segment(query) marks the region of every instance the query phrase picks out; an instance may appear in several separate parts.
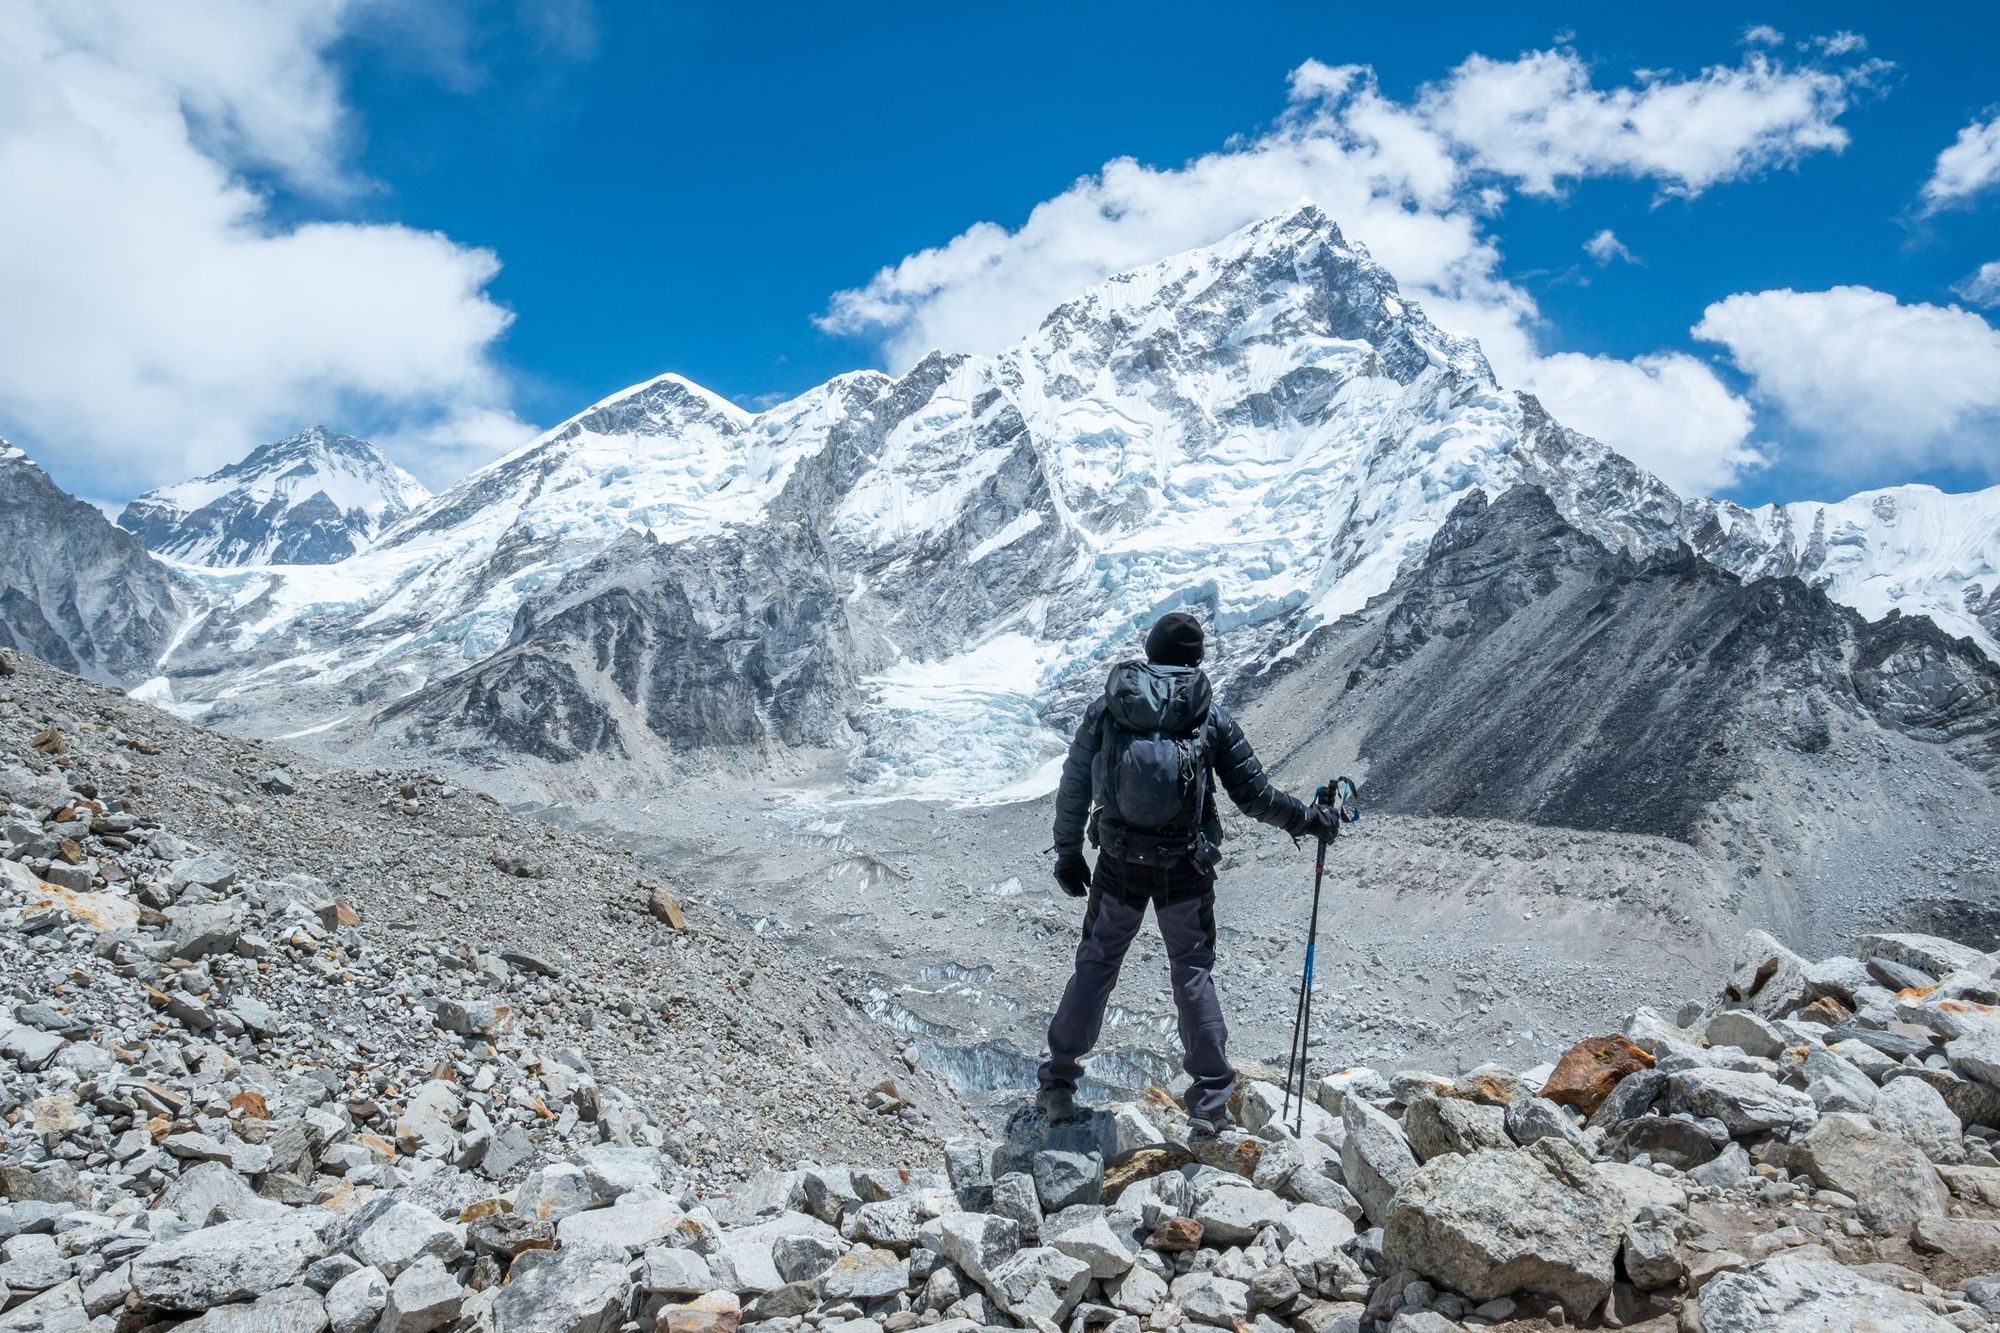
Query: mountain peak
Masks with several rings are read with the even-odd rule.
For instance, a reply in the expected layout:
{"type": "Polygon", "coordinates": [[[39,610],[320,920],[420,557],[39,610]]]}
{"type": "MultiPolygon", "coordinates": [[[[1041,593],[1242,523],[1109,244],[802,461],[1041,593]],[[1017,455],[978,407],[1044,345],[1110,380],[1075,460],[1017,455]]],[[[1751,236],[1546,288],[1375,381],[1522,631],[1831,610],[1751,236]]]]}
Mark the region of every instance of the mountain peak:
{"type": "Polygon", "coordinates": [[[369,442],[315,424],[288,438],[260,446],[243,458],[204,476],[146,493],[129,504],[119,520],[156,552],[197,563],[230,565],[331,563],[366,547],[382,530],[430,497],[428,491],[369,442]]]}

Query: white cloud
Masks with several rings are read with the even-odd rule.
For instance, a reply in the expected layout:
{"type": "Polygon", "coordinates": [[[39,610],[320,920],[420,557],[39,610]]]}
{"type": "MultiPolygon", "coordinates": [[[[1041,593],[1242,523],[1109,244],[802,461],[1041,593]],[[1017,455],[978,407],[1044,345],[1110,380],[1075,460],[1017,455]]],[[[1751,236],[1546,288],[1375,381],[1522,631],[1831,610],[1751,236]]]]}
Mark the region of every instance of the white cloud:
{"type": "Polygon", "coordinates": [[[1801,49],[1816,51],[1823,55],[1834,57],[1866,51],[1868,44],[1864,35],[1848,30],[1839,30],[1832,34],[1813,37],[1801,44],[1801,49]]]}
{"type": "Polygon", "coordinates": [[[1600,90],[1593,85],[1589,68],[1572,51],[1543,51],[1502,62],[1474,55],[1443,81],[1424,89],[1417,102],[1421,117],[1478,167],[1511,179],[1524,194],[1551,195],[1583,177],[1617,175],[1657,180],[1668,194],[1694,195],[1720,182],[1795,161],[1810,152],[1843,149],[1849,136],[1837,123],[1854,82],[1869,71],[1785,67],[1755,53],[1736,66],[1712,66],[1691,79],[1652,73],[1636,85],[1600,90]]]}
{"type": "Polygon", "coordinates": [[[1754,24],[1746,28],[1740,39],[1744,45],[1774,46],[1784,43],[1784,33],[1770,24],[1754,24]]]}
{"type": "Polygon", "coordinates": [[[1879,473],[1884,456],[1898,460],[1899,468],[1940,464],[1978,468],[1994,475],[2000,458],[2000,332],[1972,311],[1921,303],[1904,304],[1889,294],[1856,285],[1814,292],[1785,289],[1733,295],[1708,307],[1693,335],[1722,345],[1752,382],[1755,396],[1774,405],[1820,445],[1816,460],[1828,474],[1851,477],[1879,473]]]}
{"type": "Polygon", "coordinates": [[[1558,418],[1589,414],[1594,433],[1680,484],[1706,489],[1756,461],[1746,442],[1745,414],[1704,365],[1689,358],[1577,358],[1546,367],[1535,346],[1536,308],[1531,296],[1506,278],[1487,223],[1514,191],[1547,195],[1584,176],[1617,175],[1653,180],[1668,193],[1693,195],[1716,183],[1846,144],[1838,120],[1852,86],[1871,69],[1788,68],[1758,53],[1685,79],[1656,74],[1627,86],[1600,90],[1574,52],[1548,50],[1503,63],[1475,56],[1406,103],[1383,95],[1370,68],[1307,62],[1292,73],[1288,107],[1267,131],[1168,169],[1119,158],[1035,207],[1017,230],[982,221],[940,246],[910,255],[832,300],[821,327],[877,339],[890,366],[901,369],[932,348],[990,353],[1024,335],[1054,306],[1109,275],[1203,244],[1308,197],[1381,261],[1442,326],[1480,338],[1502,381],[1539,391],[1558,418]],[[1604,412],[1594,377],[1638,395],[1629,414],[1604,412]]]}
{"type": "MultiPolygon", "coordinates": [[[[347,168],[348,119],[327,53],[347,14],[339,4],[216,0],[170,5],[29,0],[0,6],[0,174],[17,204],[0,211],[0,408],[8,427],[69,477],[105,476],[105,491],[129,493],[209,469],[314,420],[340,425],[505,413],[506,392],[489,352],[511,317],[485,291],[499,264],[493,253],[408,227],[331,220],[278,223],[256,181],[279,182],[304,198],[337,201],[369,187],[347,168]]],[[[427,473],[424,458],[401,460],[427,473]]]]}
{"type": "Polygon", "coordinates": [[[1603,229],[1594,234],[1584,242],[1583,248],[1588,256],[1601,266],[1617,261],[1637,263],[1637,258],[1623,242],[1610,229],[1603,229]]]}
{"type": "Polygon", "coordinates": [[[1977,305],[1990,307],[2000,304],[2000,261],[1989,261],[1953,287],[1953,291],[1963,299],[1977,305]]]}
{"type": "Polygon", "coordinates": [[[1923,187],[1922,195],[1926,211],[1930,212],[1966,201],[2000,182],[2000,114],[1981,122],[1976,121],[1962,128],[1952,144],[1940,152],[1931,175],[1923,187]]]}

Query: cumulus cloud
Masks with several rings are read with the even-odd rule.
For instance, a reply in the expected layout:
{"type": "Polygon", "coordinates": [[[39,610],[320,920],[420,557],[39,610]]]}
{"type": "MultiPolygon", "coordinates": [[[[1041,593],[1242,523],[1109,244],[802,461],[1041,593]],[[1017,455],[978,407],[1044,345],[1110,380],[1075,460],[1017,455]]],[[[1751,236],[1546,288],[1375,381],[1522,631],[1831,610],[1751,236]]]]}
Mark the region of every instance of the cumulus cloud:
{"type": "Polygon", "coordinates": [[[1784,33],[1770,24],[1752,24],[1746,28],[1740,40],[1744,45],[1769,46],[1777,46],[1784,42],[1784,33]]]}
{"type": "Polygon", "coordinates": [[[1962,128],[1952,144],[1939,153],[1931,175],[1922,188],[1924,210],[1931,212],[1967,201],[2000,182],[2000,114],[1983,121],[1975,121],[1962,128]]]}
{"type": "MultiPolygon", "coordinates": [[[[0,172],[15,203],[0,213],[0,412],[6,428],[71,477],[105,476],[107,490],[131,492],[209,469],[310,422],[483,420],[506,412],[506,391],[489,353],[510,317],[486,292],[498,258],[431,231],[339,220],[338,203],[369,187],[348,165],[350,126],[328,50],[349,16],[341,5],[304,0],[215,0],[173,5],[23,0],[0,7],[0,172]],[[328,213],[322,220],[283,223],[273,216],[271,192],[280,188],[328,213]]],[[[404,463],[437,480],[435,460],[405,454],[404,463]]]]}
{"type": "Polygon", "coordinates": [[[1847,143],[1837,119],[1871,68],[1788,67],[1758,52],[1685,78],[1659,74],[1603,89],[1574,51],[1556,49],[1502,62],[1475,56],[1406,102],[1383,95],[1370,68],[1307,62],[1292,73],[1287,107],[1269,129],[1169,169],[1119,158],[1035,207],[1017,230],[980,222],[942,245],[910,255],[831,300],[822,328],[876,339],[892,367],[903,368],[932,348],[991,352],[1023,336],[1055,305],[1111,274],[1214,240],[1304,198],[1312,199],[1373,253],[1442,326],[1480,338],[1503,381],[1539,392],[1559,418],[1590,414],[1594,432],[1675,484],[1705,490],[1757,461],[1746,441],[1745,412],[1701,363],[1685,358],[1626,363],[1599,357],[1549,363],[1535,349],[1536,303],[1505,276],[1488,224],[1512,193],[1557,194],[1582,177],[1612,175],[1651,180],[1665,193],[1683,195],[1847,143]],[[1638,393],[1629,413],[1606,413],[1594,376],[1638,393]]]}
{"type": "Polygon", "coordinates": [[[1977,305],[1990,307],[2000,304],[2000,261],[1989,261],[1953,287],[1953,291],[1963,299],[1977,305]]]}
{"type": "Polygon", "coordinates": [[[1587,255],[1601,266],[1617,261],[1637,263],[1636,257],[1624,243],[1610,229],[1602,229],[1586,240],[1583,247],[1587,255]]]}
{"type": "Polygon", "coordinates": [[[1777,290],[1733,295],[1708,307],[1693,334],[1721,345],[1751,381],[1755,397],[1774,406],[1820,445],[1815,458],[1829,474],[1853,478],[1881,472],[1884,457],[1897,460],[1898,469],[1939,464],[1976,468],[1994,475],[2000,447],[2000,332],[1971,310],[1920,303],[1904,304],[1892,295],[1861,286],[1843,286],[1824,291],[1777,290]]]}

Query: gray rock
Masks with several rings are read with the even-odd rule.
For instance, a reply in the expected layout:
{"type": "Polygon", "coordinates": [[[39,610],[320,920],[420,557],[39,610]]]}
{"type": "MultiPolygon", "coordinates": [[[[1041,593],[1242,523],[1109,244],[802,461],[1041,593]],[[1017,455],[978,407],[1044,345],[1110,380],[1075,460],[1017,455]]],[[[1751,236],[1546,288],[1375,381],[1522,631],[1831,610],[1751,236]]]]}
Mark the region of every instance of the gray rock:
{"type": "Polygon", "coordinates": [[[61,1252],[53,1235],[23,1234],[0,1242],[0,1284],[14,1291],[39,1292],[68,1281],[73,1275],[71,1263],[61,1252]]]}
{"type": "Polygon", "coordinates": [[[780,1237],[772,1246],[773,1265],[785,1282],[809,1281],[819,1277],[840,1258],[843,1248],[838,1242],[828,1237],[801,1234],[780,1237]]]}
{"type": "Polygon", "coordinates": [[[1341,1113],[1345,1134],[1341,1158],[1345,1185],[1360,1202],[1368,1218],[1379,1224],[1387,1221],[1391,1202],[1399,1188],[1417,1172],[1419,1165],[1402,1130],[1394,1121],[1359,1097],[1349,1096],[1342,1101],[1341,1113]]]}
{"type": "Polygon", "coordinates": [[[1103,1160],[1095,1154],[1057,1151],[1042,1151],[1035,1154],[1033,1161],[1033,1177],[1040,1206],[1045,1214],[1080,1204],[1096,1204],[1101,1197],[1103,1177],[1103,1160]]]}
{"type": "Polygon", "coordinates": [[[563,1245],[621,1247],[630,1254],[637,1255],[672,1236],[685,1216],[676,1199],[648,1186],[623,1195],[612,1206],[575,1212],[556,1223],[557,1236],[563,1245]]]}
{"type": "Polygon", "coordinates": [[[1726,1188],[1750,1179],[1755,1171],[1747,1153],[1740,1144],[1730,1142],[1713,1161],[1688,1171],[1687,1176],[1696,1183],[1713,1188],[1726,1188]]]}
{"type": "Polygon", "coordinates": [[[1636,1287],[1649,1291],[1668,1287],[1679,1281],[1686,1270],[1679,1256],[1677,1232],[1673,1214],[1666,1210],[1647,1208],[1626,1225],[1621,1252],[1624,1271],[1636,1287]]]}
{"type": "Polygon", "coordinates": [[[1886,1130],[1912,1143],[1931,1161],[1938,1164],[1959,1164],[1966,1160],[1965,1142],[1960,1122],[1943,1097],[1935,1088],[1918,1079],[1894,1079],[1882,1085],[1870,1110],[1871,1116],[1886,1130]]]}
{"type": "Polygon", "coordinates": [[[1857,1067],[1825,1047],[1816,1043],[1808,1049],[1799,1073],[1806,1081],[1806,1091],[1820,1111],[1866,1111],[1873,1105],[1878,1091],[1874,1081],[1857,1067]]]}
{"type": "Polygon", "coordinates": [[[1544,1138],[1555,1137],[1562,1138],[1587,1156],[1595,1156],[1597,1150],[1580,1126],[1565,1109],[1522,1088],[1516,1093],[1503,1113],[1503,1126],[1507,1137],[1516,1145],[1527,1146],[1544,1138]]]}
{"type": "Polygon", "coordinates": [[[517,1259],[490,1309],[495,1333],[615,1333],[624,1319],[632,1285],[623,1248],[581,1246],[572,1248],[531,1251],[517,1259]]]}
{"type": "Polygon", "coordinates": [[[1698,1327],[1705,1333],[1824,1333],[1828,1330],[1868,1329],[1872,1333],[1948,1333],[1957,1326],[1930,1312],[1916,1297],[1867,1278],[1821,1255],[1786,1253],[1736,1271],[1717,1274],[1700,1289],[1698,1327]]]}
{"type": "Polygon", "coordinates": [[[1248,1185],[1224,1184],[1198,1196],[1193,1215],[1203,1226],[1204,1241],[1226,1246],[1247,1243],[1266,1227],[1274,1226],[1284,1220],[1289,1209],[1277,1194],[1248,1185]]]}
{"type": "Polygon", "coordinates": [[[374,1326],[388,1300],[389,1283],[380,1270],[362,1266],[336,1282],[326,1291],[324,1305],[332,1333],[365,1333],[374,1326]]]}
{"type": "Polygon", "coordinates": [[[1713,1118],[1723,1123],[1733,1137],[1746,1137],[1779,1129],[1796,1129],[1811,1125],[1818,1111],[1806,1093],[1783,1086],[1767,1075],[1746,1071],[1695,1067],[1670,1074],[1667,1094],[1671,1109],[1699,1118],[1713,1118]]]}
{"type": "Polygon", "coordinates": [[[1042,1318],[1061,1324],[1081,1300],[1089,1286],[1091,1277],[1089,1265],[1049,1247],[1021,1249],[995,1266],[982,1284],[1004,1312],[1025,1325],[1042,1318]]]}
{"type": "Polygon", "coordinates": [[[593,1146],[574,1155],[570,1161],[583,1170],[586,1183],[594,1200],[601,1204],[612,1204],[622,1196],[642,1188],[660,1189],[664,1182],[663,1163],[659,1150],[641,1146],[607,1143],[593,1146]]]}
{"type": "Polygon", "coordinates": [[[1603,1142],[1604,1153],[1618,1160],[1629,1162],[1643,1155],[1681,1171],[1692,1170],[1714,1160],[1723,1147],[1699,1123],[1681,1116],[1647,1115],[1622,1123],[1604,1135],[1603,1142]]]}
{"type": "Polygon", "coordinates": [[[1409,1146],[1420,1163],[1444,1153],[1466,1154],[1488,1149],[1507,1149],[1516,1146],[1507,1131],[1505,1113],[1502,1108],[1421,1092],[1413,1096],[1406,1107],[1402,1127],[1409,1146]]]}
{"type": "Polygon", "coordinates": [[[463,1289],[435,1254],[425,1254],[393,1279],[379,1326],[379,1333],[431,1333],[457,1319],[465,1293],[463,1289]]]}
{"type": "Polygon", "coordinates": [[[1066,1210],[1046,1219],[1042,1229],[1043,1243],[1089,1265],[1093,1277],[1101,1280],[1114,1279],[1130,1269],[1140,1253],[1140,1240],[1135,1236],[1130,1214],[1109,1212],[1100,1207],[1082,1206],[1066,1210]]]}
{"type": "Polygon", "coordinates": [[[494,1035],[511,1026],[511,1011],[508,1007],[489,1000],[447,998],[438,1000],[436,1016],[437,1024],[447,1031],[467,1036],[484,1037],[494,1035]]]}
{"type": "Polygon", "coordinates": [[[517,1188],[514,1211],[523,1216],[554,1222],[591,1207],[596,1201],[584,1171],[573,1163],[551,1163],[528,1174],[517,1188]]]}
{"type": "Polygon", "coordinates": [[[1248,1316],[1250,1305],[1248,1284],[1207,1273],[1195,1272],[1176,1277],[1170,1286],[1171,1298],[1180,1308],[1185,1318],[1201,1324],[1233,1330],[1248,1316]]]}
{"type": "Polygon", "coordinates": [[[1710,1046],[1728,1046],[1757,1057],[1775,1059],[1789,1044],[1769,1019],[1753,1010],[1724,1010],[1709,1021],[1703,1034],[1710,1046]]]}
{"type": "Polygon", "coordinates": [[[1885,958],[1927,974],[1929,978],[1942,978],[1957,970],[1978,971],[1986,966],[1985,956],[1975,949],[1940,937],[1911,933],[1879,933],[1858,936],[1849,943],[1850,952],[1859,959],[1885,958]]]}
{"type": "Polygon", "coordinates": [[[181,904],[167,909],[168,926],[163,936],[171,943],[174,956],[194,961],[216,954],[232,953],[244,928],[243,908],[237,902],[181,904]]]}
{"type": "Polygon", "coordinates": [[[0,1316],[0,1333],[93,1333],[96,1328],[84,1304],[80,1285],[74,1281],[67,1281],[15,1305],[0,1316]]]}
{"type": "Polygon", "coordinates": [[[320,1294],[305,1286],[287,1286],[264,1294],[251,1304],[232,1304],[215,1307],[200,1317],[178,1326],[192,1333],[321,1333],[329,1327],[329,1318],[320,1294]]]}
{"type": "Polygon", "coordinates": [[[1807,962],[1764,931],[1752,930],[1746,933],[1737,950],[1735,967],[1724,991],[1725,997],[1732,1006],[1751,1010],[1766,1018],[1782,1017],[1805,1003],[1807,962]]]}
{"type": "Polygon", "coordinates": [[[1586,1123],[1589,1128],[1606,1128],[1646,1113],[1667,1089],[1667,1074],[1656,1068],[1638,1070],[1619,1081],[1594,1113],[1588,1117],[1586,1123]]]}
{"type": "Polygon", "coordinates": [[[402,1272],[427,1254],[447,1263],[455,1261],[464,1250],[463,1230],[445,1223],[426,1210],[392,1197],[366,1205],[355,1221],[350,1251],[363,1263],[379,1269],[392,1283],[402,1272]]]}
{"type": "Polygon", "coordinates": [[[204,1228],[148,1248],[132,1261],[133,1289],[141,1305],[163,1311],[200,1312],[217,1305],[244,1300],[294,1281],[315,1260],[327,1253],[331,1219],[321,1211],[300,1209],[282,1217],[228,1222],[204,1228]]]}
{"type": "Polygon", "coordinates": [[[996,1181],[993,1192],[991,1210],[993,1214],[1006,1218],[1015,1224],[1024,1238],[1038,1236],[1042,1218],[1042,1208],[1033,1178],[1024,1173],[1013,1172],[1001,1175],[996,1181]]]}
{"type": "Polygon", "coordinates": [[[920,1241],[924,1247],[943,1255],[981,1285],[988,1285],[994,1269],[1020,1249],[1021,1234],[1018,1226],[1011,1220],[992,1214],[963,1212],[944,1215],[924,1224],[920,1231],[920,1241]]]}
{"type": "Polygon", "coordinates": [[[235,883],[238,873],[234,866],[219,856],[205,853],[175,861],[169,871],[168,880],[176,897],[192,886],[219,890],[227,889],[235,883]]]}
{"type": "MultiPolygon", "coordinates": [[[[676,1296],[692,1296],[714,1289],[716,1280],[705,1258],[690,1250],[656,1245],[644,1253],[639,1286],[643,1291],[676,1296]]],[[[799,1280],[788,1276],[787,1281],[799,1280]]]]}
{"type": "Polygon", "coordinates": [[[1608,1297],[1614,1278],[1614,1262],[1623,1238],[1625,1202],[1582,1155],[1561,1140],[1547,1139],[1519,1151],[1486,1151],[1467,1157],[1443,1156],[1420,1168],[1396,1196],[1383,1238],[1384,1255],[1391,1269],[1411,1269],[1479,1302],[1528,1290],[1556,1297],[1573,1316],[1588,1316],[1608,1297]]]}
{"type": "Polygon", "coordinates": [[[901,1293],[911,1283],[908,1260],[889,1249],[858,1247],[842,1256],[820,1278],[821,1289],[828,1300],[872,1301],[901,1293]]]}
{"type": "Polygon", "coordinates": [[[1820,1187],[1838,1191],[1856,1200],[1859,1221],[1878,1234],[1904,1234],[1920,1216],[1943,1216],[1949,1196],[1947,1188],[1929,1161],[1911,1143],[1887,1132],[1863,1116],[1850,1113],[1826,1114],[1796,1146],[1795,1157],[1820,1187]]]}
{"type": "Polygon", "coordinates": [[[164,1191],[160,1204],[196,1228],[204,1227],[220,1222],[279,1216],[287,1211],[283,1205],[258,1195],[246,1180],[223,1161],[208,1161],[188,1167],[164,1191]]]}

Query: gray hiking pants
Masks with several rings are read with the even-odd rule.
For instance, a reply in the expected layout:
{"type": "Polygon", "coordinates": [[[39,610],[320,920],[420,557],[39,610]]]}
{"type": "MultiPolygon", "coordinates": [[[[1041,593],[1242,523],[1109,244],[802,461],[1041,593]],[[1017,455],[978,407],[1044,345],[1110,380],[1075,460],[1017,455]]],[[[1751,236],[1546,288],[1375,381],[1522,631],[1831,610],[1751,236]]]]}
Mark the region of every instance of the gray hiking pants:
{"type": "Polygon", "coordinates": [[[1227,1030],[1212,980],[1216,938],[1212,877],[1188,864],[1163,867],[1136,865],[1101,854],[1095,867],[1073,973],[1048,1030],[1049,1057],[1038,1070],[1041,1087],[1075,1087],[1082,1074],[1082,1061],[1099,1040],[1103,1016],[1125,956],[1151,904],[1167,951],[1186,1071],[1193,1080],[1184,1098],[1189,1115],[1211,1120],[1223,1111],[1234,1089],[1234,1073],[1226,1054],[1227,1030]]]}

